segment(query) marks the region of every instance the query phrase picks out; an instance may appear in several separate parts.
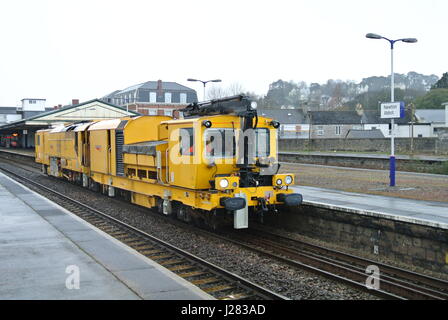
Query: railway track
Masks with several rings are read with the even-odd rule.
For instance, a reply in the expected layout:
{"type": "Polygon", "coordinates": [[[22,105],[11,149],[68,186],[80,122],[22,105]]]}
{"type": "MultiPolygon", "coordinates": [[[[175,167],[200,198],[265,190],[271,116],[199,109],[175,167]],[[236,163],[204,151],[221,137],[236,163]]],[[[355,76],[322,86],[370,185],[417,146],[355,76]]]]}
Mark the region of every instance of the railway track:
{"type": "Polygon", "coordinates": [[[288,300],[287,298],[262,287],[235,274],[221,268],[166,242],[146,233],[107,214],[89,206],[7,169],[0,168],[5,173],[12,178],[36,189],[41,194],[45,196],[51,196],[52,200],[96,227],[117,239],[143,255],[154,261],[198,287],[215,298],[221,300],[288,300]]]}
{"type": "MultiPolygon", "coordinates": [[[[191,227],[197,233],[201,233],[230,242],[250,250],[277,260],[294,267],[307,270],[323,276],[346,284],[379,297],[389,299],[421,299],[448,300],[448,281],[442,280],[425,275],[360,257],[290,238],[284,236],[255,229],[247,229],[244,233],[231,230],[226,234],[217,234],[191,227]],[[380,272],[380,289],[367,289],[366,280],[369,275],[366,271],[367,266],[377,266],[380,272]]],[[[103,230],[114,235],[125,243],[151,258],[161,264],[165,261],[168,268],[174,262],[173,268],[179,264],[171,256],[150,250],[158,250],[151,247],[140,246],[140,242],[133,238],[126,239],[126,234],[122,234],[120,229],[111,229],[105,225],[103,230]]],[[[213,275],[197,274],[193,271],[191,273],[180,270],[175,273],[186,276],[192,275],[191,282],[201,287],[220,290],[227,286],[213,286],[215,279],[213,275]]],[[[246,294],[237,294],[234,298],[253,298],[246,294]]],[[[175,223],[185,228],[189,226],[171,219],[175,223]]],[[[92,224],[96,225],[100,221],[93,221],[92,224]]],[[[215,297],[227,298],[218,294],[215,297]]],[[[90,222],[88,216],[82,217],[90,222]]],[[[125,225],[123,222],[117,221],[117,223],[125,225]]],[[[70,211],[76,211],[75,207],[70,211]]],[[[117,219],[109,217],[113,221],[117,219]]]]}
{"type": "Polygon", "coordinates": [[[293,266],[305,269],[332,279],[343,282],[356,288],[387,299],[448,300],[448,281],[431,277],[404,269],[356,256],[280,235],[255,229],[250,229],[243,233],[232,233],[231,237],[224,235],[223,239],[278,260],[293,266]],[[366,280],[369,275],[365,272],[368,266],[376,266],[380,273],[379,281],[380,287],[376,289],[369,289],[366,285],[366,280]]]}

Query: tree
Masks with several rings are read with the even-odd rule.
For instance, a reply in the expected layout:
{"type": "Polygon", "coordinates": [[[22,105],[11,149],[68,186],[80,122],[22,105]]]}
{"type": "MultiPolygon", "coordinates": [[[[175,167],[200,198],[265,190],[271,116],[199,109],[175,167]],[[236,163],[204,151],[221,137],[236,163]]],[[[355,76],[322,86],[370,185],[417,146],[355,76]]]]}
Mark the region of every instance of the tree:
{"type": "MultiPolygon", "coordinates": [[[[381,102],[389,102],[391,98],[389,89],[385,89],[378,91],[370,91],[364,92],[358,95],[353,99],[345,104],[350,107],[351,110],[354,110],[356,104],[361,103],[366,110],[378,110],[379,106],[381,102]]],[[[403,101],[407,104],[415,101],[415,99],[424,96],[427,92],[413,89],[407,89],[395,88],[395,101],[403,101]]]]}
{"type": "Polygon", "coordinates": [[[334,109],[342,107],[342,88],[341,83],[336,83],[332,92],[331,97],[328,103],[328,107],[331,109],[334,109]]]}
{"type": "Polygon", "coordinates": [[[431,88],[432,89],[444,89],[442,88],[448,89],[448,72],[447,72],[443,74],[442,78],[437,81],[431,88]]]}
{"type": "Polygon", "coordinates": [[[209,88],[206,88],[206,96],[208,100],[210,100],[222,98],[227,96],[227,92],[219,85],[214,85],[209,88]]]}
{"type": "Polygon", "coordinates": [[[311,83],[310,86],[309,90],[310,90],[308,105],[312,110],[318,110],[320,107],[322,95],[322,88],[320,84],[316,83],[311,83]]]}
{"type": "Polygon", "coordinates": [[[265,98],[264,105],[271,107],[278,107],[294,105],[298,105],[297,93],[293,92],[290,96],[291,91],[294,89],[298,89],[297,85],[293,82],[282,81],[281,79],[277,81],[270,84],[269,89],[265,98]]]}
{"type": "Polygon", "coordinates": [[[416,99],[415,100],[415,105],[417,109],[443,109],[442,103],[448,102],[448,88],[443,88],[439,89],[433,89],[431,90],[425,95],[416,99]]]}
{"type": "Polygon", "coordinates": [[[237,82],[234,82],[230,84],[227,90],[227,94],[230,96],[232,96],[242,94],[244,93],[244,89],[242,85],[241,84],[237,82]]]}
{"type": "Polygon", "coordinates": [[[235,82],[230,84],[227,88],[223,88],[222,86],[218,85],[212,85],[211,87],[207,88],[206,95],[209,100],[215,99],[242,94],[244,94],[244,90],[242,85],[237,82],[235,82]]]}

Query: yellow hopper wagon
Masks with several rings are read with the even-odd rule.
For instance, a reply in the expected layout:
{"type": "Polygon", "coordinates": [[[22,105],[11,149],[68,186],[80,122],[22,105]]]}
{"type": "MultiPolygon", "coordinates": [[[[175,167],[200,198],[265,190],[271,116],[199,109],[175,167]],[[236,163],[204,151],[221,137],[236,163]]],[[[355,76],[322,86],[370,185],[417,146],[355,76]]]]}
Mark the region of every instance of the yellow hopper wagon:
{"type": "Polygon", "coordinates": [[[278,174],[279,166],[277,158],[277,131],[279,123],[268,118],[258,116],[255,102],[246,96],[241,95],[226,98],[191,104],[182,110],[184,118],[176,120],[166,116],[145,116],[72,124],[63,128],[39,131],[36,135],[36,161],[42,164],[43,171],[47,174],[72,181],[94,190],[102,192],[112,197],[121,196],[138,205],[157,209],[161,214],[173,216],[186,222],[194,222],[215,229],[220,225],[232,223],[235,229],[247,228],[251,217],[261,220],[268,213],[277,214],[281,206],[298,207],[302,202],[302,196],[289,188],[294,182],[294,174],[278,174]]]}

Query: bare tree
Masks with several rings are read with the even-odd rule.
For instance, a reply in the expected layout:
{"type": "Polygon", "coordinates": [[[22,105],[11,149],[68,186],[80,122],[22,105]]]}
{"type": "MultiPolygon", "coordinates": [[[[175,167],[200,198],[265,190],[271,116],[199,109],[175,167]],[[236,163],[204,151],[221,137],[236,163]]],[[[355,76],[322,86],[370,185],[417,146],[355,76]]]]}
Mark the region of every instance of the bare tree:
{"type": "Polygon", "coordinates": [[[214,85],[206,89],[206,96],[208,100],[223,98],[223,97],[227,96],[226,90],[221,87],[222,86],[216,85],[214,85]]]}
{"type": "Polygon", "coordinates": [[[234,82],[230,84],[227,90],[227,94],[230,96],[242,94],[244,93],[244,89],[242,85],[241,84],[237,82],[234,82]]]}
{"type": "Polygon", "coordinates": [[[244,94],[244,90],[242,85],[241,84],[237,82],[233,82],[226,88],[224,88],[219,85],[214,85],[208,88],[207,87],[207,91],[206,95],[209,100],[215,99],[242,94],[244,94]]]}

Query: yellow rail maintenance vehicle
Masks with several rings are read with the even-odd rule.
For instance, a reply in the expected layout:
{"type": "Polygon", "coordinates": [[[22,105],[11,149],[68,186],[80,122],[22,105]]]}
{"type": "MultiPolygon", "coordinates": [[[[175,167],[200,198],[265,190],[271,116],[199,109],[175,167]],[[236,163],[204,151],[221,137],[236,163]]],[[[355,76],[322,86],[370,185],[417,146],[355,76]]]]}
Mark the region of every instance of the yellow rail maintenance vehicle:
{"type": "Polygon", "coordinates": [[[257,115],[256,103],[246,96],[241,95],[226,98],[191,104],[182,110],[185,118],[177,120],[164,116],[146,116],[79,123],[55,129],[38,131],[36,135],[36,161],[42,164],[43,171],[47,174],[73,181],[91,189],[105,193],[112,197],[118,195],[128,198],[132,203],[151,208],[157,208],[161,214],[170,215],[186,222],[194,221],[214,229],[221,225],[233,220],[234,229],[248,228],[249,217],[262,219],[265,213],[277,213],[279,206],[300,206],[303,197],[289,188],[294,182],[294,174],[278,174],[279,166],[277,159],[277,136],[278,122],[257,115]]]}

